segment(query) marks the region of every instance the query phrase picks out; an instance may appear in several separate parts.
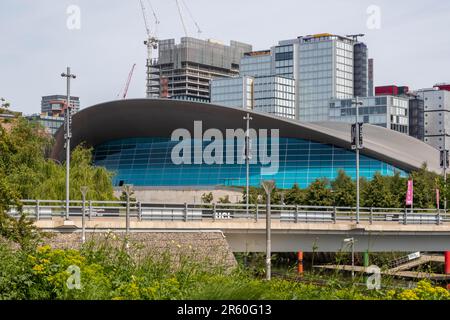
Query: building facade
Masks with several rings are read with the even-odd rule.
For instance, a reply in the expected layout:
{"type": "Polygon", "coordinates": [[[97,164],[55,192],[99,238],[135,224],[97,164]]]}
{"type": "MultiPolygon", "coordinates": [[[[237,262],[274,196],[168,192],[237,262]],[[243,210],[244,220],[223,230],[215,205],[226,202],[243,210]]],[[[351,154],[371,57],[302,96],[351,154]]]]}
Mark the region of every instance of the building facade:
{"type": "Polygon", "coordinates": [[[254,77],[248,76],[242,76],[234,78],[220,79],[213,79],[211,82],[211,103],[219,105],[248,109],[263,112],[277,116],[286,118],[295,119],[295,83],[293,79],[273,75],[271,76],[258,76],[254,77]]]}
{"type": "MultiPolygon", "coordinates": [[[[105,103],[85,109],[74,116],[72,142],[74,147],[83,142],[94,148],[94,163],[98,166],[103,166],[115,173],[114,185],[132,184],[143,187],[196,188],[207,186],[245,186],[246,178],[245,161],[243,155],[245,122],[242,118],[249,112],[251,116],[252,157],[250,163],[250,185],[259,187],[262,180],[274,179],[278,188],[290,188],[296,184],[304,188],[318,178],[334,179],[341,169],[353,178],[356,178],[355,155],[350,146],[350,125],[343,123],[321,123],[316,124],[302,123],[248,110],[192,102],[163,99],[131,99],[105,103]]],[[[403,175],[419,168],[425,161],[431,171],[439,172],[439,151],[426,144],[406,135],[380,127],[368,125],[364,127],[365,137],[365,147],[361,152],[361,176],[371,179],[376,172],[389,175],[399,172],[403,175]]],[[[61,161],[64,157],[64,133],[60,131],[56,136],[52,157],[61,161]]]]}
{"type": "Polygon", "coordinates": [[[153,64],[148,69],[150,81],[148,82],[147,97],[160,97],[196,101],[209,102],[210,98],[209,91],[210,93],[209,83],[211,79],[215,78],[239,76],[239,63],[244,53],[252,51],[252,46],[247,44],[231,40],[230,45],[224,45],[216,41],[210,40],[202,40],[189,37],[182,37],[180,43],[176,44],[174,39],[160,40],[158,50],[158,60],[150,62],[153,64]]]}
{"type": "Polygon", "coordinates": [[[418,90],[417,93],[420,98],[424,100],[424,141],[428,144],[439,150],[447,149],[448,150],[450,146],[450,91],[446,90],[440,90],[438,86],[433,88],[418,90]]]}
{"type": "Polygon", "coordinates": [[[417,96],[413,96],[409,98],[409,135],[424,142],[425,136],[425,127],[424,104],[424,100],[417,96]]]}
{"type": "Polygon", "coordinates": [[[366,44],[361,42],[356,42],[354,45],[354,97],[365,97],[369,96],[369,67],[368,48],[366,44]]]}
{"type": "MultiPolygon", "coordinates": [[[[59,116],[64,117],[65,108],[66,104],[67,96],[63,95],[51,95],[47,96],[43,96],[41,102],[41,113],[51,117],[57,117],[59,116]]],[[[70,100],[72,114],[78,112],[80,108],[80,101],[79,97],[71,96],[70,100]]]]}
{"type": "Polygon", "coordinates": [[[375,59],[371,58],[369,59],[368,60],[368,96],[370,97],[374,96],[374,60],[375,59]]]}
{"type": "Polygon", "coordinates": [[[263,50],[265,51],[246,52],[240,61],[240,76],[250,76],[254,77],[261,76],[269,76],[274,74],[273,69],[273,64],[271,50],[263,50]]]}
{"type": "MultiPolygon", "coordinates": [[[[409,99],[404,97],[384,96],[378,96],[376,97],[371,97],[361,98],[362,105],[359,108],[359,117],[358,121],[379,126],[403,133],[408,134],[409,130],[409,116],[408,112],[409,104],[409,99]]],[[[352,99],[332,99],[329,108],[329,120],[338,122],[355,123],[356,119],[356,109],[352,99]]]]}
{"type": "Polygon", "coordinates": [[[238,76],[240,77],[228,78],[219,78],[211,80],[210,86],[211,94],[210,93],[211,103],[231,107],[235,107],[253,110],[254,104],[253,98],[254,82],[254,78],[250,76],[238,76]]]}
{"type": "Polygon", "coordinates": [[[51,135],[55,135],[59,128],[64,125],[64,117],[62,116],[51,116],[44,114],[35,114],[25,117],[31,122],[40,124],[45,129],[47,133],[51,135]]]}

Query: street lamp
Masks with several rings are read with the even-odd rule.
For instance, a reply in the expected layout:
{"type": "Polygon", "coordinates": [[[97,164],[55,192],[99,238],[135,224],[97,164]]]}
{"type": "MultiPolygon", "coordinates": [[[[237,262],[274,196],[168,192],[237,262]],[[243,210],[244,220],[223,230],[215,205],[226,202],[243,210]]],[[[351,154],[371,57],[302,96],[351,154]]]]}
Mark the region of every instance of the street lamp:
{"type": "Polygon", "coordinates": [[[271,215],[270,211],[271,207],[271,193],[275,187],[275,180],[267,180],[262,182],[262,185],[266,193],[266,280],[271,280],[271,215]]]}
{"type": "Polygon", "coordinates": [[[126,194],[126,233],[128,236],[130,229],[130,196],[133,191],[132,192],[133,186],[134,185],[129,184],[125,184],[124,187],[124,191],[126,194]]]}
{"type": "Polygon", "coordinates": [[[88,187],[87,186],[83,186],[80,188],[82,195],[82,234],[82,242],[84,245],[86,237],[85,236],[85,216],[86,208],[85,204],[86,202],[86,195],[88,191],[88,187]]]}
{"type": "Polygon", "coordinates": [[[362,133],[360,130],[362,126],[359,122],[359,106],[363,104],[356,96],[355,102],[352,99],[352,105],[355,105],[356,113],[356,119],[355,123],[352,127],[352,148],[356,153],[356,223],[359,224],[360,222],[360,177],[359,179],[360,171],[360,156],[359,154],[361,149],[363,149],[362,133]]]}
{"type": "Polygon", "coordinates": [[[69,187],[70,167],[70,141],[72,133],[71,132],[71,117],[70,94],[70,83],[71,79],[75,79],[76,75],[70,73],[70,67],[67,67],[67,73],[62,73],[60,77],[65,77],[67,80],[67,97],[65,115],[65,119],[64,123],[65,133],[64,137],[66,142],[65,144],[66,150],[66,220],[69,220],[69,213],[70,191],[69,187]]]}
{"type": "Polygon", "coordinates": [[[352,238],[347,238],[343,240],[344,243],[352,245],[351,246],[351,251],[352,269],[352,278],[353,280],[355,276],[354,267],[354,246],[355,240],[352,236],[352,238]]]}
{"type": "Polygon", "coordinates": [[[246,162],[246,212],[248,218],[249,210],[249,163],[251,158],[250,145],[250,120],[254,119],[251,117],[249,113],[247,113],[245,117],[242,119],[246,120],[246,124],[245,143],[245,155],[244,155],[246,162]]]}

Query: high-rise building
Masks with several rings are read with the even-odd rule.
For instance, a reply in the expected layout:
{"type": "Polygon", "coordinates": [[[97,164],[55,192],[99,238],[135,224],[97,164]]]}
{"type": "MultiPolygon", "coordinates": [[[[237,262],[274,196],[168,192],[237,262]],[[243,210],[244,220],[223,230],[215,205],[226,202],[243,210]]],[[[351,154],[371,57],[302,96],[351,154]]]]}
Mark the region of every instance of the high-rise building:
{"type": "Polygon", "coordinates": [[[32,115],[26,116],[26,119],[33,123],[38,123],[44,128],[47,133],[51,135],[55,135],[58,130],[64,123],[64,117],[62,116],[52,116],[45,114],[34,114],[32,115]]]}
{"type": "MultiPolygon", "coordinates": [[[[60,116],[64,117],[64,112],[66,104],[67,96],[65,95],[49,95],[47,96],[43,96],[41,102],[41,113],[50,116],[60,116]]],[[[72,114],[78,112],[80,108],[80,101],[79,97],[71,96],[70,101],[72,114]]]]}
{"type": "Polygon", "coordinates": [[[159,41],[158,57],[157,61],[152,61],[152,65],[149,69],[151,74],[149,76],[151,80],[147,89],[147,97],[159,97],[164,96],[169,98],[191,100],[207,102],[210,100],[210,90],[209,83],[212,78],[233,77],[239,75],[239,63],[244,53],[252,51],[251,45],[231,40],[230,45],[225,45],[213,40],[202,40],[189,37],[182,37],[180,43],[176,44],[174,39],[162,40],[159,41]]]}
{"type": "Polygon", "coordinates": [[[409,135],[417,139],[424,141],[425,135],[424,112],[424,100],[417,96],[412,95],[409,100],[409,135]]]}
{"type": "Polygon", "coordinates": [[[296,39],[280,41],[272,50],[274,61],[274,73],[295,79],[296,83],[296,118],[304,122],[327,121],[329,114],[328,110],[330,99],[346,99],[353,98],[355,91],[361,96],[367,96],[368,78],[367,46],[350,38],[326,33],[309,36],[301,36],[296,39]],[[358,73],[355,78],[355,71],[358,73]]]}
{"type": "Polygon", "coordinates": [[[369,67],[368,62],[368,50],[367,45],[361,42],[354,43],[354,97],[367,97],[369,92],[368,85],[369,87],[369,80],[368,71],[369,67]]]}
{"type": "Polygon", "coordinates": [[[372,58],[368,60],[368,96],[370,97],[374,96],[374,58],[373,60],[372,58]]]}
{"type": "Polygon", "coordinates": [[[219,105],[249,109],[266,113],[281,117],[295,119],[295,83],[293,79],[272,75],[270,76],[260,76],[256,77],[246,76],[224,79],[213,79],[211,82],[211,103],[219,105]]]}
{"type": "Polygon", "coordinates": [[[417,91],[418,96],[424,100],[424,141],[428,144],[440,150],[444,150],[444,142],[446,149],[449,149],[450,145],[450,86],[448,90],[444,85],[438,85],[433,88],[427,89],[422,89],[417,91]]]}
{"type": "MultiPolygon", "coordinates": [[[[403,133],[408,134],[409,118],[408,114],[409,98],[405,97],[385,96],[378,96],[376,97],[370,97],[360,98],[362,104],[359,108],[359,117],[358,121],[379,126],[403,133]]],[[[354,104],[352,104],[353,99],[335,99],[331,101],[329,111],[329,120],[338,122],[355,123],[356,119],[356,109],[354,104]]]]}
{"type": "Polygon", "coordinates": [[[219,105],[249,109],[253,109],[253,86],[254,78],[249,76],[238,76],[240,77],[228,78],[218,78],[211,80],[210,88],[211,90],[211,103],[219,105]]]}
{"type": "Polygon", "coordinates": [[[263,50],[265,51],[246,52],[240,61],[240,75],[249,76],[268,76],[273,74],[273,67],[271,50],[263,50]]]}

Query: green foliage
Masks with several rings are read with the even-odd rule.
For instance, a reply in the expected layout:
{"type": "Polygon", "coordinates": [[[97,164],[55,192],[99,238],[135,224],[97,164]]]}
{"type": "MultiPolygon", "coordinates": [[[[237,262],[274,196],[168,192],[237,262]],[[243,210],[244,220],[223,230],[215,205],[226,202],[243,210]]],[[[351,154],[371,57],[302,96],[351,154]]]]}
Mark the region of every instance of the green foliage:
{"type": "MultiPolygon", "coordinates": [[[[10,132],[6,132],[2,127],[0,131],[0,206],[10,200],[12,193],[16,198],[27,199],[63,199],[65,195],[65,166],[47,158],[50,149],[53,142],[51,138],[43,133],[42,129],[39,125],[30,123],[22,118],[17,118],[10,132]]],[[[89,190],[87,195],[88,199],[103,200],[113,200],[112,173],[108,172],[105,168],[92,166],[92,150],[81,145],[73,150],[71,157],[70,193],[72,199],[81,199],[80,186],[88,186],[89,190]]]]}
{"type": "Polygon", "coordinates": [[[339,170],[338,175],[335,180],[331,181],[331,186],[333,191],[334,205],[342,207],[350,207],[356,205],[356,185],[348,175],[343,170],[339,170]]]}
{"type": "Polygon", "coordinates": [[[426,163],[419,170],[412,173],[411,176],[414,182],[414,207],[419,208],[432,208],[436,207],[435,200],[435,190],[439,183],[439,179],[437,175],[427,170],[426,163]]]}
{"type": "Polygon", "coordinates": [[[390,208],[395,206],[395,202],[393,196],[389,190],[389,186],[383,176],[378,172],[374,176],[372,180],[368,183],[366,188],[363,189],[362,205],[366,207],[371,207],[390,208]]]}
{"type": "Polygon", "coordinates": [[[176,268],[169,252],[162,253],[158,256],[140,255],[137,247],[125,245],[125,241],[116,245],[111,245],[110,238],[103,241],[87,243],[81,250],[69,250],[52,249],[48,246],[40,247],[30,252],[13,249],[0,241],[0,299],[48,299],[52,300],[71,299],[107,299],[120,300],[129,299],[160,300],[175,299],[179,300],[192,299],[272,300],[313,299],[346,300],[381,299],[450,300],[450,295],[447,290],[437,287],[426,281],[419,282],[416,289],[376,290],[366,290],[364,286],[356,286],[352,282],[340,283],[333,280],[319,279],[322,284],[316,284],[275,278],[270,281],[265,281],[240,268],[227,273],[219,267],[213,267],[206,261],[197,261],[181,256],[176,268]],[[72,275],[69,271],[72,265],[80,269],[80,288],[70,288],[66,285],[72,275]]]}
{"type": "MultiPolygon", "coordinates": [[[[13,219],[5,213],[13,206],[20,215],[21,210],[20,199],[63,199],[65,195],[65,166],[46,158],[53,142],[39,125],[30,123],[23,118],[19,117],[14,120],[9,131],[0,125],[0,236],[4,237],[17,243],[24,249],[30,250],[40,242],[42,235],[23,214],[17,219],[13,219]]],[[[88,198],[98,200],[113,200],[112,174],[104,168],[92,166],[92,150],[79,145],[72,153],[70,185],[71,199],[81,199],[80,186],[89,186],[88,198]]]]}
{"type": "Polygon", "coordinates": [[[310,185],[306,190],[305,196],[307,205],[322,206],[333,206],[333,196],[332,191],[329,187],[329,181],[326,179],[318,179],[311,183],[310,185]]]}
{"type": "Polygon", "coordinates": [[[212,203],[213,199],[213,195],[212,192],[208,192],[210,193],[206,193],[202,194],[202,195],[201,199],[202,203],[208,204],[212,203]]]}
{"type": "MultiPolygon", "coordinates": [[[[427,170],[426,164],[421,169],[412,172],[409,178],[402,177],[397,170],[393,176],[383,176],[378,172],[369,180],[364,177],[360,178],[360,205],[367,207],[376,207],[403,208],[405,205],[405,199],[408,179],[414,179],[414,206],[417,208],[436,208],[436,188],[439,188],[441,192],[440,203],[442,209],[445,196],[450,199],[450,188],[446,189],[446,185],[443,178],[436,174],[427,170]]],[[[282,190],[275,188],[271,196],[271,204],[280,204],[282,201],[287,205],[337,206],[342,207],[354,207],[356,204],[356,182],[349,177],[343,170],[339,170],[336,178],[330,182],[326,179],[317,179],[306,188],[302,189],[296,184],[290,189],[286,190],[282,190]]],[[[264,190],[261,188],[250,187],[250,204],[264,204],[266,197],[264,190]]],[[[246,196],[244,191],[244,202],[246,196]]]]}
{"type": "Polygon", "coordinates": [[[225,195],[224,197],[220,197],[218,201],[218,203],[223,204],[227,204],[231,203],[230,198],[229,200],[229,195],[225,195]]]}

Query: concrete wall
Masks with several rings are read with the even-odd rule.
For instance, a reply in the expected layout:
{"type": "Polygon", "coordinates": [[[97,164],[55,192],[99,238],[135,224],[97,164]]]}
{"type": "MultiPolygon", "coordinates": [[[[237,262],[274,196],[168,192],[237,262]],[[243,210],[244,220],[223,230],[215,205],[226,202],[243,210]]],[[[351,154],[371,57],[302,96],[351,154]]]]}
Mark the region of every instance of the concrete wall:
{"type": "MultiPolygon", "coordinates": [[[[154,259],[163,259],[168,253],[173,266],[176,267],[180,261],[188,260],[194,263],[201,263],[201,265],[222,268],[226,270],[230,270],[236,267],[237,263],[233,254],[224,236],[221,232],[209,232],[194,231],[190,232],[147,232],[131,233],[128,237],[129,246],[131,255],[140,258],[148,255],[154,259]]],[[[82,245],[80,232],[63,232],[59,233],[50,233],[50,237],[43,242],[49,245],[53,248],[66,249],[70,248],[75,249],[79,249],[82,245]]],[[[122,246],[126,237],[125,232],[90,232],[86,234],[86,242],[101,247],[106,243],[112,247],[122,246]]]]}
{"type": "MultiPolygon", "coordinates": [[[[201,203],[201,198],[203,194],[212,192],[214,198],[212,202],[218,202],[220,198],[224,197],[228,195],[231,202],[236,203],[243,200],[241,189],[236,188],[198,189],[172,189],[144,188],[134,187],[134,196],[137,201],[159,203],[159,202],[170,203],[201,203]]],[[[115,196],[120,197],[122,192],[120,188],[116,188],[114,192],[115,196]]]]}

